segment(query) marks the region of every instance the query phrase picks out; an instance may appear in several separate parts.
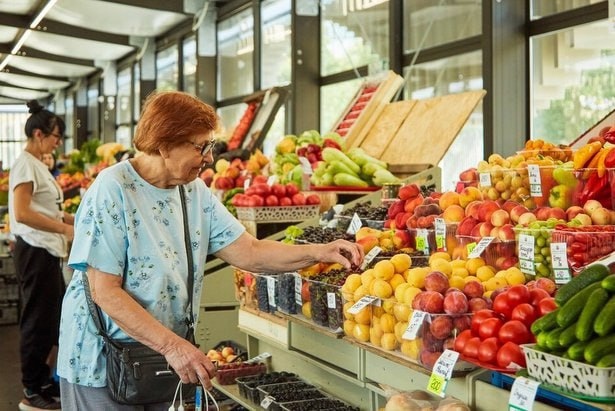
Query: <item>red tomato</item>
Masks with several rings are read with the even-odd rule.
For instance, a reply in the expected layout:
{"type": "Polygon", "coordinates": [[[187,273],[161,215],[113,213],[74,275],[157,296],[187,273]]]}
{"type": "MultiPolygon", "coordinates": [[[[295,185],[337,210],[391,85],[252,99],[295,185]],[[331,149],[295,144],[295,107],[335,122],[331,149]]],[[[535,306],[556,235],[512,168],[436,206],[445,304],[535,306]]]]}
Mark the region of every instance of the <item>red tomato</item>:
{"type": "Polygon", "coordinates": [[[271,193],[271,189],[270,186],[265,183],[256,183],[251,186],[256,194],[260,195],[264,197],[265,197],[271,193]]]}
{"type": "Polygon", "coordinates": [[[553,297],[546,297],[541,300],[538,304],[538,314],[539,316],[543,316],[550,312],[554,311],[557,307],[557,305],[553,297]]]}
{"type": "Polygon", "coordinates": [[[520,321],[529,328],[536,318],[536,311],[532,305],[528,303],[523,303],[518,305],[512,310],[511,319],[520,321]]]}
{"type": "Polygon", "coordinates": [[[288,197],[281,197],[279,200],[279,205],[282,206],[291,206],[292,204],[292,200],[288,197]]]}
{"type": "Polygon", "coordinates": [[[530,300],[530,295],[529,291],[525,285],[521,284],[517,284],[510,287],[506,292],[508,301],[510,306],[513,307],[523,303],[528,303],[530,300]]]}
{"type": "Polygon", "coordinates": [[[530,293],[530,302],[534,307],[538,307],[539,303],[542,299],[550,297],[549,293],[545,290],[540,288],[533,288],[529,291],[530,293]]]}
{"type": "Polygon", "coordinates": [[[474,335],[477,336],[479,335],[479,327],[483,320],[496,317],[496,313],[490,309],[483,309],[474,313],[472,317],[471,324],[471,329],[474,335]]]}
{"type": "Polygon", "coordinates": [[[287,183],[285,187],[286,187],[286,196],[291,197],[299,192],[299,190],[297,186],[295,184],[291,183],[287,183]]]}
{"type": "Polygon", "coordinates": [[[483,362],[496,364],[497,353],[499,348],[499,343],[497,337],[491,337],[486,339],[481,342],[478,351],[478,359],[483,362]]]}
{"type": "Polygon", "coordinates": [[[512,313],[512,307],[508,299],[507,291],[502,293],[498,294],[493,303],[493,310],[498,313],[502,314],[506,319],[509,319],[512,313]]]}
{"type": "Polygon", "coordinates": [[[503,321],[500,318],[495,317],[491,318],[484,319],[481,323],[479,327],[479,335],[482,340],[492,337],[497,337],[500,329],[503,325],[503,321]]]}
{"type": "Polygon", "coordinates": [[[531,335],[528,329],[524,323],[518,320],[510,320],[503,324],[499,330],[498,335],[497,335],[501,343],[512,342],[519,344],[527,343],[531,341],[531,335]]]}
{"type": "Polygon", "coordinates": [[[280,198],[286,196],[286,186],[282,184],[278,183],[274,183],[271,187],[271,193],[275,195],[280,198]]]}
{"type": "Polygon", "coordinates": [[[279,200],[277,196],[273,194],[269,194],[265,199],[265,204],[268,206],[278,206],[279,204],[279,200]]]}
{"type": "Polygon", "coordinates": [[[466,357],[471,358],[477,358],[478,356],[478,351],[481,341],[479,337],[472,337],[466,341],[465,345],[464,345],[462,354],[466,357]]]}
{"type": "Polygon", "coordinates": [[[311,194],[306,197],[306,204],[309,205],[315,205],[320,204],[320,197],[316,194],[311,194]]]}
{"type": "Polygon", "coordinates": [[[302,193],[296,193],[291,197],[293,205],[301,206],[306,204],[306,199],[304,194],[302,193]]]}
{"type": "Polygon", "coordinates": [[[264,204],[264,198],[258,195],[254,194],[254,195],[247,196],[246,205],[249,207],[262,207],[264,204]]]}
{"type": "Polygon", "coordinates": [[[509,341],[503,344],[500,348],[497,353],[497,363],[499,367],[506,368],[510,368],[511,363],[517,364],[522,367],[526,367],[525,357],[519,345],[509,341]]]}
{"type": "Polygon", "coordinates": [[[469,329],[462,331],[456,338],[454,344],[454,350],[460,353],[462,353],[465,345],[468,340],[473,337],[472,333],[470,329],[469,329]]]}

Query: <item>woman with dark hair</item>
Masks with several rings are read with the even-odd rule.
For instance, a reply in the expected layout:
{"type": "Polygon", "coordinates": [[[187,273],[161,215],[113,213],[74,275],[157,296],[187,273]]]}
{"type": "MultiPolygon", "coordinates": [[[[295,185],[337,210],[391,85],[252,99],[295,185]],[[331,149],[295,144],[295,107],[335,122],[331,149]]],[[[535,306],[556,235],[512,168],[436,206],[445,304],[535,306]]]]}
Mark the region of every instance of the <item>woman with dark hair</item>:
{"type": "Polygon", "coordinates": [[[51,370],[48,364],[48,358],[53,357],[58,343],[61,302],[65,289],[62,273],[62,260],[67,254],[67,242],[72,240],[74,234],[71,216],[62,212],[63,192],[42,159],[43,155],[51,153],[61,144],[66,125],[61,118],[39,105],[37,100],[27,102],[31,114],[24,125],[27,141],[24,151],[15,161],[10,170],[9,181],[9,210],[10,228],[16,239],[13,255],[21,293],[20,347],[22,382],[24,389],[24,398],[19,405],[19,410],[47,410],[60,409],[58,386],[51,377],[51,370]]]}
{"type": "Polygon", "coordinates": [[[55,179],[59,175],[60,171],[58,167],[57,166],[57,161],[55,153],[51,152],[52,153],[47,153],[43,154],[42,159],[42,160],[47,166],[50,172],[53,176],[55,179]]]}

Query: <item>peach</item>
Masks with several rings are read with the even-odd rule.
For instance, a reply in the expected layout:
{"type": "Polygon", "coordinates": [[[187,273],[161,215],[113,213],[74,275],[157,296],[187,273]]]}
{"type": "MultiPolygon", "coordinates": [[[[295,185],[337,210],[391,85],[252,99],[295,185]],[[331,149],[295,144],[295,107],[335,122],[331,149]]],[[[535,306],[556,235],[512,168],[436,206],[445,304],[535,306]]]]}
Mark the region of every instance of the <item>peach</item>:
{"type": "Polygon", "coordinates": [[[520,216],[525,213],[529,212],[528,208],[524,206],[519,204],[509,211],[510,218],[512,222],[517,223],[518,223],[519,219],[520,216]]]}
{"type": "Polygon", "coordinates": [[[471,299],[475,298],[482,297],[484,292],[484,288],[481,282],[472,280],[467,282],[464,286],[463,292],[467,297],[471,299]]]}
{"type": "Polygon", "coordinates": [[[592,225],[592,221],[591,217],[587,214],[583,213],[579,213],[574,219],[578,221],[579,221],[580,225],[583,226],[587,226],[592,225]]]}
{"type": "Polygon", "coordinates": [[[475,218],[473,219],[479,220],[479,210],[482,203],[482,200],[477,200],[470,202],[465,208],[465,216],[469,216],[475,218]]]}
{"type": "Polygon", "coordinates": [[[413,214],[407,212],[403,212],[396,215],[394,220],[395,224],[395,227],[405,227],[409,218],[413,216],[413,214]]]}
{"type": "Polygon", "coordinates": [[[406,202],[403,200],[395,200],[389,207],[387,213],[388,218],[392,219],[396,217],[396,215],[405,211],[405,206],[406,202]]]}
{"type": "Polygon", "coordinates": [[[419,195],[420,193],[420,188],[415,184],[408,184],[401,187],[398,192],[398,198],[402,200],[408,200],[413,198],[419,195]]]}
{"type": "Polygon", "coordinates": [[[559,220],[562,220],[566,221],[567,219],[566,213],[563,209],[556,207],[554,207],[550,209],[549,214],[549,218],[555,218],[559,220]]]}
{"type": "Polygon", "coordinates": [[[599,207],[601,208],[597,208],[591,212],[590,216],[593,224],[598,225],[606,225],[610,224],[611,219],[611,215],[610,211],[603,207],[599,207]]]}
{"type": "Polygon", "coordinates": [[[446,210],[449,206],[455,205],[459,206],[459,194],[453,191],[447,191],[443,193],[442,194],[439,199],[439,205],[442,210],[446,210]]]}
{"type": "Polygon", "coordinates": [[[501,206],[501,208],[505,210],[510,214],[511,211],[516,207],[520,205],[521,204],[516,201],[512,200],[506,200],[501,206]]]}
{"type": "Polygon", "coordinates": [[[448,338],[453,330],[453,321],[451,317],[442,315],[440,316],[436,316],[429,325],[429,329],[435,338],[440,339],[444,339],[448,338]]]}
{"type": "Polygon", "coordinates": [[[426,350],[425,350],[420,353],[420,364],[427,369],[431,371],[442,353],[441,351],[437,351],[433,352],[426,350]]]}
{"type": "Polygon", "coordinates": [[[422,296],[419,300],[419,309],[426,312],[434,314],[441,313],[443,312],[443,306],[444,296],[440,293],[436,291],[424,291],[422,296]]]}
{"type": "Polygon", "coordinates": [[[412,200],[405,201],[404,207],[404,211],[409,213],[413,213],[416,207],[423,204],[423,197],[420,193],[419,195],[411,199],[412,200]]]}
{"type": "Polygon", "coordinates": [[[374,236],[378,238],[383,234],[380,230],[365,226],[362,226],[355,234],[355,241],[357,241],[365,237],[370,235],[374,236]]]}
{"type": "Polygon", "coordinates": [[[439,271],[432,271],[425,277],[425,281],[424,288],[428,291],[435,291],[444,294],[449,287],[449,283],[448,278],[445,274],[439,271]]]}
{"type": "Polygon", "coordinates": [[[482,196],[481,191],[476,187],[465,187],[459,195],[459,205],[465,208],[469,203],[475,200],[481,200],[482,196]]]}
{"type": "Polygon", "coordinates": [[[531,212],[527,212],[520,215],[518,220],[518,224],[525,226],[527,226],[531,223],[537,220],[537,218],[535,214],[531,212]]]}
{"type": "Polygon", "coordinates": [[[472,229],[478,224],[478,220],[477,220],[472,217],[465,217],[465,218],[461,220],[457,228],[457,235],[467,236],[472,234],[471,233],[472,229]]]}
{"type": "Polygon", "coordinates": [[[368,253],[370,251],[376,246],[380,244],[380,239],[374,235],[367,235],[360,238],[362,239],[356,240],[356,243],[362,247],[364,251],[364,253],[368,253]]]}
{"type": "Polygon", "coordinates": [[[539,207],[534,210],[535,217],[536,215],[537,220],[542,221],[546,221],[549,217],[551,207],[539,207]]]}
{"type": "Polygon", "coordinates": [[[515,235],[512,224],[508,223],[500,227],[500,229],[498,233],[498,238],[499,240],[504,242],[509,241],[514,241],[515,239],[515,235]]]}
{"type": "Polygon", "coordinates": [[[483,237],[489,236],[491,231],[494,227],[490,222],[483,222],[478,224],[479,228],[478,236],[483,237]]]}
{"type": "Polygon", "coordinates": [[[473,237],[480,237],[480,233],[481,225],[485,223],[479,223],[473,227],[471,233],[470,231],[470,236],[473,237]]]}
{"type": "Polygon", "coordinates": [[[556,285],[553,280],[550,279],[545,277],[541,277],[536,280],[535,286],[542,289],[546,291],[551,295],[554,295],[556,290],[556,285]]]}
{"type": "Polygon", "coordinates": [[[394,235],[392,238],[393,243],[396,249],[398,250],[409,246],[411,242],[411,237],[409,232],[405,230],[396,230],[394,235]]]}
{"type": "Polygon", "coordinates": [[[444,298],[443,306],[445,313],[450,314],[460,314],[468,312],[468,300],[465,294],[459,291],[454,291],[447,294],[444,298]]]}
{"type": "Polygon", "coordinates": [[[469,309],[472,312],[476,312],[483,309],[489,309],[490,307],[488,300],[481,296],[479,297],[475,297],[470,299],[468,303],[469,309]]]}
{"type": "Polygon", "coordinates": [[[499,237],[499,235],[500,227],[496,226],[492,228],[489,234],[489,236],[495,238],[493,239],[498,239],[499,237]]]}
{"type": "Polygon", "coordinates": [[[574,218],[580,213],[584,213],[584,211],[582,207],[578,206],[570,206],[566,211],[566,217],[567,221],[571,221],[574,218]]]}
{"type": "Polygon", "coordinates": [[[503,211],[498,204],[498,203],[492,200],[483,200],[481,206],[480,204],[478,215],[480,221],[490,221],[491,217],[494,212],[499,210],[503,211]]]}
{"type": "Polygon", "coordinates": [[[584,211],[589,215],[591,216],[592,212],[597,209],[602,207],[602,205],[599,201],[592,199],[588,200],[587,200],[583,206],[584,211]]]}
{"type": "Polygon", "coordinates": [[[518,260],[516,256],[501,256],[496,259],[495,264],[496,268],[500,270],[504,270],[514,266],[517,264],[518,260]]]}
{"type": "Polygon", "coordinates": [[[467,169],[463,171],[459,174],[459,180],[463,182],[473,182],[478,180],[478,174],[477,169],[472,167],[467,169]]]}
{"type": "Polygon", "coordinates": [[[492,225],[495,226],[500,227],[510,223],[510,218],[509,213],[502,209],[498,209],[500,210],[495,210],[491,215],[491,216],[490,220],[492,225]]]}
{"type": "Polygon", "coordinates": [[[456,316],[453,320],[454,327],[458,334],[462,331],[471,327],[471,316],[467,315],[463,315],[459,316],[456,316]]]}
{"type": "MultiPolygon", "coordinates": [[[[460,222],[465,216],[465,212],[463,208],[457,204],[453,204],[443,209],[442,217],[445,222],[449,223],[460,222]]],[[[439,206],[442,207],[442,205],[439,206]]]]}

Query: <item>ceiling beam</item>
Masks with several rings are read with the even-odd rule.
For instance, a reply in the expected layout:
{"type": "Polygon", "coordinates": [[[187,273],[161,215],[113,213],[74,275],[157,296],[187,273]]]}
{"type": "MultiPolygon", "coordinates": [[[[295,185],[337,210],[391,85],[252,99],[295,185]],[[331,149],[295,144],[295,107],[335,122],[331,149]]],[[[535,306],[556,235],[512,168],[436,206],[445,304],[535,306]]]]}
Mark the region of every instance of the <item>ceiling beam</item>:
{"type": "Polygon", "coordinates": [[[6,81],[0,81],[0,87],[4,86],[7,87],[18,89],[22,89],[27,90],[42,92],[49,92],[49,90],[45,88],[34,88],[17,85],[5,82],[6,81]]]}
{"type": "Polygon", "coordinates": [[[9,74],[13,74],[29,76],[46,79],[53,80],[68,82],[72,83],[71,79],[67,77],[53,76],[45,75],[41,75],[41,74],[28,71],[17,68],[10,65],[8,65],[1,71],[9,74]]]}
{"type": "MultiPolygon", "coordinates": [[[[18,102],[24,102],[28,100],[29,99],[25,99],[14,97],[16,96],[11,96],[4,94],[0,93],[0,97],[8,98],[14,100],[15,100],[16,104],[18,102]]],[[[49,92],[46,92],[47,94],[46,98],[48,98],[53,94],[49,92]]],[[[45,98],[44,96],[43,98],[45,98]]]]}
{"type": "Polygon", "coordinates": [[[64,63],[83,66],[92,67],[96,67],[93,60],[75,58],[63,56],[58,55],[44,52],[39,50],[27,47],[22,47],[17,54],[18,56],[23,57],[37,58],[60,63],[64,63]]]}
{"type": "Polygon", "coordinates": [[[106,2],[150,9],[169,12],[173,12],[183,14],[185,14],[183,1],[155,0],[108,0],[106,2]]]}
{"type": "Polygon", "coordinates": [[[83,39],[133,47],[129,41],[129,36],[123,35],[119,35],[100,31],[92,30],[54,21],[54,20],[45,19],[33,30],[35,31],[83,39]]]}
{"type": "Polygon", "coordinates": [[[28,27],[32,19],[30,16],[24,15],[20,15],[8,13],[2,12],[4,13],[0,13],[0,25],[2,25],[16,28],[21,29],[28,27]]]}

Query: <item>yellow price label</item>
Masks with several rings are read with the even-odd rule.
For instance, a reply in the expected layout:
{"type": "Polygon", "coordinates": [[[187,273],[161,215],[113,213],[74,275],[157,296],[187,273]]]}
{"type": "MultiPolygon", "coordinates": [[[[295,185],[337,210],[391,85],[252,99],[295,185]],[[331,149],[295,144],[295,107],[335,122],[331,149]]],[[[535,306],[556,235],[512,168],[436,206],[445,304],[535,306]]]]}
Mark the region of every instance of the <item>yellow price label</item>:
{"type": "Polygon", "coordinates": [[[467,253],[468,255],[471,254],[474,249],[477,245],[476,241],[471,243],[467,244],[466,249],[467,249],[467,253]]]}
{"type": "Polygon", "coordinates": [[[426,248],[426,242],[424,237],[422,236],[417,236],[415,240],[416,244],[416,249],[420,251],[424,251],[426,248]]]}
{"type": "Polygon", "coordinates": [[[436,235],[436,245],[439,250],[442,249],[445,251],[446,251],[445,246],[445,237],[440,235],[436,235]]]}
{"type": "Polygon", "coordinates": [[[432,373],[428,382],[427,390],[437,395],[442,396],[443,393],[446,386],[447,382],[444,376],[434,373],[432,373]]]}

